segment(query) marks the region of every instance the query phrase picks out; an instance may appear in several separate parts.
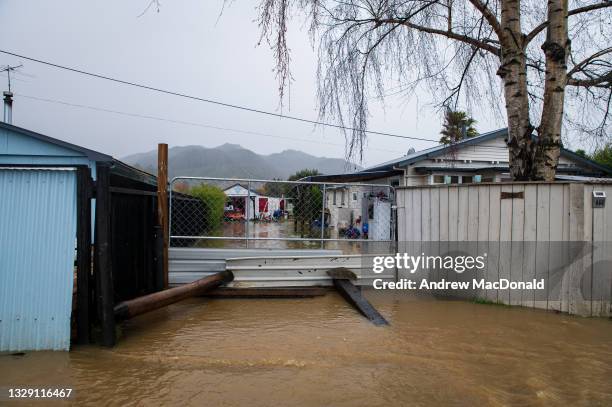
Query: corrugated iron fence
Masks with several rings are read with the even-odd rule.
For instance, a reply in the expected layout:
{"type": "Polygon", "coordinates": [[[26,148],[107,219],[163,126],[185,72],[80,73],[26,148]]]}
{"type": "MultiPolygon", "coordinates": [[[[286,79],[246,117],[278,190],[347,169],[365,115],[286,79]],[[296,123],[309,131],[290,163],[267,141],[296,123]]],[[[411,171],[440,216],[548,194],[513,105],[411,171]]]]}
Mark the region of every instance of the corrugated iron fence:
{"type": "Polygon", "coordinates": [[[0,351],[52,349],[57,350],[67,350],[70,345],[70,329],[75,253],[77,197],[76,168],[40,167],[0,168],[0,270],[0,351]]]}

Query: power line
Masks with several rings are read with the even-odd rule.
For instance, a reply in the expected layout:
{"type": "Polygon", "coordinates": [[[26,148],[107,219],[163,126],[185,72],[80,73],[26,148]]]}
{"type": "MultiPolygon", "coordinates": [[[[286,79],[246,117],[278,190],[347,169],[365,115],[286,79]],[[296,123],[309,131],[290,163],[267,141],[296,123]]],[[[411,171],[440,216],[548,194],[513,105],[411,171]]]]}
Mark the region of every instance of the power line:
{"type": "MultiPolygon", "coordinates": [[[[64,101],[33,96],[17,93],[16,96],[48,103],[53,103],[73,107],[86,109],[132,117],[174,123],[205,128],[259,136],[296,141],[307,142],[317,144],[323,144],[337,146],[344,146],[343,144],[326,142],[324,141],[290,137],[239,129],[223,127],[200,123],[165,118],[157,116],[147,115],[121,111],[87,105],[72,103],[64,101]]],[[[369,149],[387,152],[398,152],[395,150],[383,149],[373,147],[369,149]]]]}
{"type": "MultiPolygon", "coordinates": [[[[85,71],[22,55],[0,49],[0,53],[2,53],[60,69],[88,76],[106,80],[143,89],[203,102],[240,110],[286,119],[345,130],[354,131],[358,131],[358,129],[314,120],[307,119],[295,116],[290,116],[248,107],[195,96],[137,83],[85,71]]],[[[438,140],[400,135],[389,133],[374,131],[364,130],[365,134],[366,133],[397,138],[433,142],[438,143],[438,140]]]]}

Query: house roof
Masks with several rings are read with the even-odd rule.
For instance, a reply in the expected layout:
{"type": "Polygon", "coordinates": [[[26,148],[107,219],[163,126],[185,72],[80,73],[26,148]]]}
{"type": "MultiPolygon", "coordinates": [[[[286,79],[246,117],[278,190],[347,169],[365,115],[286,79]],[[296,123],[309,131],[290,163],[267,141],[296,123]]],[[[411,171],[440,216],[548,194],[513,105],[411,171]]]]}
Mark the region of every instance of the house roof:
{"type": "Polygon", "coordinates": [[[23,128],[10,124],[4,122],[0,122],[0,128],[24,135],[38,140],[65,148],[78,152],[82,154],[92,161],[103,162],[112,162],[114,157],[92,150],[73,144],[54,138],[23,128]]]}
{"type": "Polygon", "coordinates": [[[301,180],[307,181],[324,182],[363,182],[373,180],[399,175],[403,174],[401,170],[392,170],[394,169],[386,171],[363,171],[351,173],[332,175],[319,175],[306,177],[301,180]]]}
{"type": "Polygon", "coordinates": [[[392,160],[367,168],[363,170],[368,172],[377,171],[391,170],[397,167],[408,165],[413,163],[445,154],[452,148],[462,147],[476,144],[499,137],[503,137],[507,136],[507,128],[501,129],[475,136],[458,142],[452,145],[440,145],[423,150],[417,151],[399,158],[392,160]]]}
{"type": "MultiPolygon", "coordinates": [[[[415,152],[396,159],[385,162],[365,169],[356,173],[365,172],[388,171],[420,161],[440,156],[446,154],[452,149],[473,145],[489,140],[501,137],[507,137],[508,133],[508,128],[503,128],[457,142],[452,145],[440,145],[427,149],[415,152]]],[[[584,165],[598,170],[605,174],[612,175],[612,168],[600,164],[579,155],[567,149],[561,148],[561,155],[584,165]]]]}
{"type": "Polygon", "coordinates": [[[0,122],[0,129],[2,129],[29,137],[34,139],[80,153],[89,160],[98,163],[107,163],[111,166],[111,170],[114,174],[151,185],[156,185],[157,181],[155,176],[118,160],[109,155],[58,139],[41,134],[27,129],[3,122],[0,122]]]}
{"type": "Polygon", "coordinates": [[[252,189],[249,190],[249,189],[240,183],[235,183],[224,189],[222,190],[225,192],[237,186],[241,187],[242,188],[246,191],[250,191],[252,197],[256,195],[259,196],[260,194],[256,192],[252,189]]]}

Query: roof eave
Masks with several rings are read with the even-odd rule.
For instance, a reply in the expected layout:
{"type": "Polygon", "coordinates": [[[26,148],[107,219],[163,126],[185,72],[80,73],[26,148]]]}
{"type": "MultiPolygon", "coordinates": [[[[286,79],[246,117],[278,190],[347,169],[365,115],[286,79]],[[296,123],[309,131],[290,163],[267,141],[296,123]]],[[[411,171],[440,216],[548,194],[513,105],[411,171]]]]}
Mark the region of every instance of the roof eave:
{"type": "Polygon", "coordinates": [[[108,155],[92,150],[70,143],[54,138],[20,127],[8,123],[0,122],[0,128],[16,132],[38,140],[60,146],[81,153],[89,159],[98,162],[106,162],[110,163],[114,160],[112,156],[108,155]]]}
{"type": "Polygon", "coordinates": [[[459,143],[452,146],[448,146],[442,147],[437,150],[414,156],[409,158],[385,165],[376,167],[368,168],[367,171],[377,171],[387,169],[393,169],[397,167],[403,167],[422,160],[437,157],[447,152],[452,147],[463,147],[468,146],[499,137],[506,136],[507,134],[507,128],[504,128],[493,131],[477,136],[464,140],[459,143]]]}

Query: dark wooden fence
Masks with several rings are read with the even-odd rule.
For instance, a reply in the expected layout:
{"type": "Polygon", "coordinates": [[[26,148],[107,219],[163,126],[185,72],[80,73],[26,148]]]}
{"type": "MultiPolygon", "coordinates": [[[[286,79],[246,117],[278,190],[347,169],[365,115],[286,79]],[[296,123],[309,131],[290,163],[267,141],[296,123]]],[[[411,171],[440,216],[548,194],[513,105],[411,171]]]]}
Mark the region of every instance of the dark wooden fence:
{"type": "Polygon", "coordinates": [[[108,164],[98,164],[95,186],[95,230],[93,288],[91,295],[91,321],[102,327],[102,343],[107,346],[114,346],[116,339],[115,332],[114,307],[117,303],[157,291],[163,289],[162,246],[163,239],[157,220],[157,205],[156,186],[133,177],[127,177],[108,164]]]}
{"type": "Polygon", "coordinates": [[[111,231],[114,298],[116,303],[150,293],[162,288],[159,280],[161,276],[157,269],[156,237],[157,231],[156,197],[154,192],[148,194],[144,191],[128,191],[111,187],[111,231]]]}

